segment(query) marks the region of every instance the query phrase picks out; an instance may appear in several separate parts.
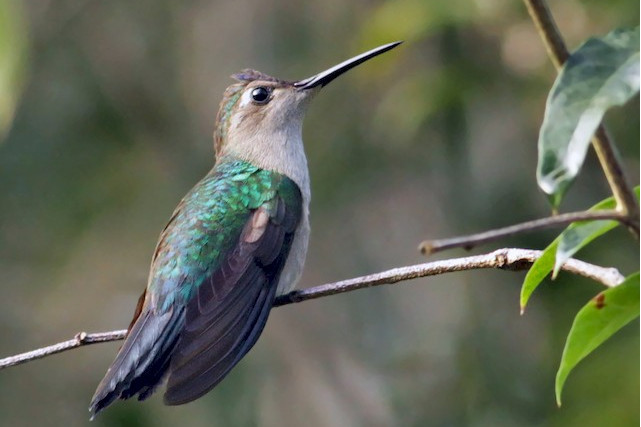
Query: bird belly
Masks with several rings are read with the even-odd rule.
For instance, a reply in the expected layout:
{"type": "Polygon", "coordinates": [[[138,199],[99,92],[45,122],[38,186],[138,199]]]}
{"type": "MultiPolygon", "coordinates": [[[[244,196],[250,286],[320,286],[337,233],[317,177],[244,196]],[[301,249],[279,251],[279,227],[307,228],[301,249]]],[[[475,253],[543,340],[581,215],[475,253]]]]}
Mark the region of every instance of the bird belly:
{"type": "Polygon", "coordinates": [[[294,289],[301,277],[306,257],[310,231],[310,227],[308,217],[306,208],[296,232],[294,239],[286,262],[281,273],[276,293],[276,297],[287,293],[294,289]]]}

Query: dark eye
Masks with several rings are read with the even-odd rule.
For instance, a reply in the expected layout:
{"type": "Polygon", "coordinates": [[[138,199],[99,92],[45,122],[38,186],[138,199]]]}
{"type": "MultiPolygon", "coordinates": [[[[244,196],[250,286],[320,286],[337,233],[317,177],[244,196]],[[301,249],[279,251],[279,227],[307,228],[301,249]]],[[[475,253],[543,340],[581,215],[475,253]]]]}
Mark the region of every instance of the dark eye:
{"type": "Polygon", "coordinates": [[[254,102],[260,104],[264,104],[268,102],[269,100],[270,95],[270,91],[268,88],[264,87],[258,87],[254,89],[253,89],[251,93],[251,97],[254,102]]]}

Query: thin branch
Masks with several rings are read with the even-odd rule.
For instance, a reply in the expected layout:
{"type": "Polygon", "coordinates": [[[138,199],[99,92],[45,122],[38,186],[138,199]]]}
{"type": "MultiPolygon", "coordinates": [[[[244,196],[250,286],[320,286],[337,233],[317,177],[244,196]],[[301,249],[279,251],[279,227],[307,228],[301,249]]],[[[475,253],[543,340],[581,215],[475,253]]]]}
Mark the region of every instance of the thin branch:
{"type": "Polygon", "coordinates": [[[637,200],[627,179],[619,158],[616,148],[609,138],[606,128],[601,124],[597,129],[595,135],[592,140],[593,146],[606,175],[614,196],[617,201],[617,209],[629,218],[628,224],[628,228],[638,239],[640,232],[640,224],[639,207],[637,200]]]}
{"type": "Polygon", "coordinates": [[[563,38],[560,32],[545,0],[523,0],[526,6],[529,14],[534,23],[543,42],[550,58],[557,71],[560,71],[570,55],[563,38]]]}
{"type": "MultiPolygon", "coordinates": [[[[505,248],[486,254],[453,259],[436,261],[409,266],[397,268],[374,274],[322,285],[306,289],[293,291],[276,299],[273,307],[286,305],[370,287],[401,282],[422,277],[433,276],[458,271],[493,268],[511,270],[521,270],[526,268],[542,255],[542,251],[511,248],[505,248]]],[[[107,332],[89,334],[82,332],[78,333],[73,339],[56,344],[6,358],[0,360],[0,370],[12,366],[83,346],[96,343],[123,340],[126,334],[126,329],[107,332]]],[[[608,287],[613,287],[621,283],[625,279],[616,269],[597,266],[574,259],[570,259],[563,265],[562,270],[592,279],[608,287]]]]}
{"type": "Polygon", "coordinates": [[[628,218],[618,211],[610,210],[601,210],[599,211],[584,211],[567,213],[521,223],[501,228],[470,235],[436,240],[426,240],[419,244],[419,249],[423,255],[430,255],[450,248],[462,247],[469,250],[478,245],[521,233],[568,224],[578,221],[587,220],[615,220],[627,224],[628,218]]]}
{"type": "Polygon", "coordinates": [[[0,359],[0,370],[8,367],[17,365],[76,348],[92,344],[115,341],[121,340],[125,338],[127,330],[118,330],[114,331],[95,333],[89,334],[85,332],[80,332],[75,335],[73,339],[65,341],[52,345],[16,355],[0,359]]]}
{"type": "MultiPolygon", "coordinates": [[[[600,125],[592,139],[592,143],[617,203],[617,209],[630,219],[628,228],[639,238],[639,208],[636,198],[626,177],[614,144],[612,143],[604,126],[600,125]]],[[[570,55],[565,43],[545,0],[523,0],[551,59],[558,72],[570,55]]]]}

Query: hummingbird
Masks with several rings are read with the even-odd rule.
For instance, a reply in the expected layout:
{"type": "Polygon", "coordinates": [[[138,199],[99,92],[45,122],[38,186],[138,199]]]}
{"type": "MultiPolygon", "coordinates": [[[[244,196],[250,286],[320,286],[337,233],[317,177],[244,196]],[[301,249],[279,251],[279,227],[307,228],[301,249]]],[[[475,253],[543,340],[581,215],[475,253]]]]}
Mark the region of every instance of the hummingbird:
{"type": "Polygon", "coordinates": [[[325,85],[352,68],[397,46],[402,42],[394,42],[372,49],[308,78],[294,82],[278,79],[251,69],[245,69],[231,77],[237,81],[226,89],[216,118],[214,134],[215,164],[209,173],[189,191],[179,203],[161,234],[152,258],[147,286],[140,298],[124,342],[94,394],[89,408],[92,418],[116,399],[127,399],[137,395],[139,400],[147,399],[165,379],[166,389],[163,399],[166,405],[183,405],[201,397],[221,382],[254,345],[264,328],[275,298],[292,290],[300,278],[305,260],[310,232],[309,218],[310,180],[302,138],[302,122],[310,101],[325,85]]]}

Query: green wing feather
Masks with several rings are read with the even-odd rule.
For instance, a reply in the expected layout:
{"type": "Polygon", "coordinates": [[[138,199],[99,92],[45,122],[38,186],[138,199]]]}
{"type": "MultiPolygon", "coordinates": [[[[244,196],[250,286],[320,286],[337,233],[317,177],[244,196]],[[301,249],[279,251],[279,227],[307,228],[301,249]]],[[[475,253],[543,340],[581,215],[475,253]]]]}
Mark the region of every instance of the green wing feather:
{"type": "Polygon", "coordinates": [[[115,361],[96,391],[90,410],[95,414],[118,397],[125,398],[138,394],[140,400],[148,397],[166,373],[170,376],[164,402],[170,404],[180,404],[196,399],[219,383],[256,342],[266,322],[274,297],[280,273],[286,261],[302,211],[302,200],[299,188],[289,178],[235,159],[221,159],[210,173],[186,195],[177,208],[162,233],[153,257],[149,283],[142,310],[115,361]]]}

